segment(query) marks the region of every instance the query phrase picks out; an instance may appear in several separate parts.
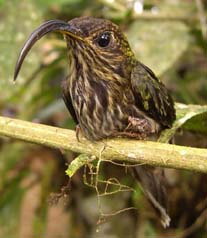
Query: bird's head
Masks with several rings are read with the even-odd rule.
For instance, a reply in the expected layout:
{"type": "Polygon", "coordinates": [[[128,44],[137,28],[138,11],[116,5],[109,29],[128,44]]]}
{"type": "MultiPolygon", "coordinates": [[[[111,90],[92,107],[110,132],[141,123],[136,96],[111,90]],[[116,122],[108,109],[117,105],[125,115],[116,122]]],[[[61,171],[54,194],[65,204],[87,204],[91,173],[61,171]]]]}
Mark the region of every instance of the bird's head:
{"type": "Polygon", "coordinates": [[[44,23],[37,28],[28,38],[20,52],[16,65],[14,77],[14,81],[16,79],[19,72],[22,64],[25,58],[29,51],[35,43],[45,35],[50,32],[57,32],[62,33],[65,37],[69,51],[71,52],[71,56],[77,59],[82,62],[87,61],[90,66],[92,67],[96,65],[102,65],[103,68],[109,66],[113,69],[120,71],[120,65],[128,59],[134,58],[134,55],[131,50],[127,40],[117,25],[114,24],[110,21],[103,19],[88,17],[82,17],[73,19],[68,22],[66,22],[59,20],[51,20],[44,23]]]}

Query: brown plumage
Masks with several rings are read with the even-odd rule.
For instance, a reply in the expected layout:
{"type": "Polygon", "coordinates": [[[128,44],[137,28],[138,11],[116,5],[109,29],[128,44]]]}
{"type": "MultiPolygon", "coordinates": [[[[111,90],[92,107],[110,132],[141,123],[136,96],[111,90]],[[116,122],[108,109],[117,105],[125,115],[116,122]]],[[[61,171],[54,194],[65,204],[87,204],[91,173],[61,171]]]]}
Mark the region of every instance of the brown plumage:
{"type": "MultiPolygon", "coordinates": [[[[14,79],[16,79],[22,63],[29,50],[34,44],[38,40],[44,35],[49,32],[55,31],[63,33],[67,44],[69,65],[69,76],[62,84],[63,99],[71,115],[84,135],[91,140],[97,140],[108,137],[131,137],[139,139],[155,139],[159,136],[160,131],[171,126],[175,118],[175,114],[174,105],[172,99],[164,85],[160,82],[149,68],[136,60],[126,38],[120,30],[118,26],[107,20],[87,17],[73,19],[67,23],[57,20],[52,20],[43,24],[33,32],[21,50],[16,66],[14,79]]],[[[164,181],[162,172],[158,172],[149,167],[138,166],[134,171],[135,176],[139,179],[144,189],[146,195],[159,215],[163,225],[168,227],[170,219],[166,211],[166,195],[164,181]]]]}

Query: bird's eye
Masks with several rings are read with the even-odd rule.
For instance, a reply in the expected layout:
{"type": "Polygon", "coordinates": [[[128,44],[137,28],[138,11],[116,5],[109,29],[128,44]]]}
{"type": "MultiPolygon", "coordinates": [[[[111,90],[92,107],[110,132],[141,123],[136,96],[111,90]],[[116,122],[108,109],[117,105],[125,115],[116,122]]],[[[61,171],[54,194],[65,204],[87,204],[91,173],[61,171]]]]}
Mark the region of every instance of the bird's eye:
{"type": "Polygon", "coordinates": [[[103,48],[108,46],[111,40],[111,36],[110,32],[106,32],[102,34],[98,37],[97,42],[98,46],[102,47],[103,48]]]}

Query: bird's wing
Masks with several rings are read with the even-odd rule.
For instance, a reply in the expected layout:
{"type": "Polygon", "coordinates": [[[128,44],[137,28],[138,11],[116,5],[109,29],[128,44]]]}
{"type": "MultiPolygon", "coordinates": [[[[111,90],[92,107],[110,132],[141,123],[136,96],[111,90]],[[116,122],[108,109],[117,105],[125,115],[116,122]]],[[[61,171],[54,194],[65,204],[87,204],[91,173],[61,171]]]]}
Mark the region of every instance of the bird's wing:
{"type": "Polygon", "coordinates": [[[71,98],[68,87],[68,82],[67,77],[64,81],[63,79],[61,86],[62,90],[62,96],[64,101],[66,105],[68,110],[69,110],[70,114],[77,125],[78,123],[78,121],[76,116],[75,111],[73,107],[71,98]]]}
{"type": "Polygon", "coordinates": [[[172,99],[166,87],[160,82],[152,71],[148,67],[141,63],[137,61],[136,64],[132,70],[131,77],[131,81],[132,89],[134,94],[136,106],[141,110],[145,112],[150,117],[154,119],[164,127],[171,127],[173,122],[175,119],[175,113],[174,104],[172,99]]]}

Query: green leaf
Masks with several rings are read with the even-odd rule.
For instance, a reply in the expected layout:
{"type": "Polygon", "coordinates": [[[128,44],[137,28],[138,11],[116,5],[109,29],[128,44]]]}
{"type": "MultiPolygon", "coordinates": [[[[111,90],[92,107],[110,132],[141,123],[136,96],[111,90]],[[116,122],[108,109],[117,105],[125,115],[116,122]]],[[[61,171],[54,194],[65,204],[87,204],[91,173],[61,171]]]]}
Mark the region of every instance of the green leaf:
{"type": "Polygon", "coordinates": [[[66,174],[70,177],[72,177],[76,172],[76,171],[84,165],[94,160],[95,158],[96,157],[91,157],[91,159],[88,155],[84,154],[80,154],[79,156],[74,159],[68,167],[67,171],[66,169],[66,174]]]}
{"type": "Polygon", "coordinates": [[[190,130],[207,134],[207,106],[193,105],[187,105],[179,103],[176,103],[176,119],[174,123],[173,122],[173,127],[169,129],[167,129],[162,132],[158,141],[161,142],[168,142],[174,135],[178,129],[182,127],[183,128],[190,130]]]}

